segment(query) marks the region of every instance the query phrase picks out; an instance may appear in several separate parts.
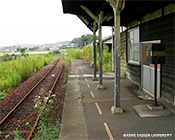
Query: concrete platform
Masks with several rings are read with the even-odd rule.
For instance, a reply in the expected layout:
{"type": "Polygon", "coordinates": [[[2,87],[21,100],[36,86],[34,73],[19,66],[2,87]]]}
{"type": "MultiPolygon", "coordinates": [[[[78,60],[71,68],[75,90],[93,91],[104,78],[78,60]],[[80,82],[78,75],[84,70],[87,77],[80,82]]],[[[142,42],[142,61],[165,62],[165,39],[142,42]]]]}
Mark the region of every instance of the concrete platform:
{"type": "MultiPolygon", "coordinates": [[[[66,95],[65,100],[65,106],[63,112],[63,119],[61,125],[60,139],[63,140],[113,140],[152,140],[150,139],[159,140],[174,140],[174,115],[166,115],[163,117],[140,117],[136,111],[133,106],[141,111],[145,110],[144,106],[154,102],[151,100],[143,100],[138,98],[138,93],[135,93],[140,89],[134,84],[126,79],[121,79],[121,100],[121,107],[124,111],[124,113],[118,114],[112,114],[111,108],[114,104],[114,74],[108,73],[103,73],[103,84],[106,89],[100,90],[97,89],[98,81],[93,81],[93,68],[90,67],[90,63],[84,63],[84,60],[79,59],[75,60],[72,60],[72,65],[69,72],[69,76],[66,95]],[[80,103],[82,99],[84,104],[80,103]],[[81,91],[82,97],[79,96],[81,91]]],[[[98,72],[97,75],[98,78],[98,72]]]]}
{"type": "Polygon", "coordinates": [[[135,105],[133,108],[136,110],[140,117],[162,117],[169,116],[173,116],[173,114],[170,110],[166,109],[158,108],[160,109],[151,109],[147,106],[149,105],[135,105]]]}
{"type": "Polygon", "coordinates": [[[63,115],[62,118],[60,136],[60,140],[80,140],[80,139],[84,140],[88,140],[88,138],[87,127],[83,109],[80,98],[80,87],[78,83],[78,77],[77,70],[73,61],[72,60],[72,65],[71,65],[68,79],[67,88],[64,105],[63,115]]]}

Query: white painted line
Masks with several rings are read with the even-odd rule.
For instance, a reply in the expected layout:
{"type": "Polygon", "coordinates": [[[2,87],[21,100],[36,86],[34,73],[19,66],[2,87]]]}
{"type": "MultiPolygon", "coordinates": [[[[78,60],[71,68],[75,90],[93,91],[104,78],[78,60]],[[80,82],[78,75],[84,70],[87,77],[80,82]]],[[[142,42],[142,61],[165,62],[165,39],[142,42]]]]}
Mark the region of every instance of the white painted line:
{"type": "Polygon", "coordinates": [[[105,128],[108,135],[110,139],[110,140],[114,140],[114,139],[107,124],[108,123],[104,123],[105,128]]]}
{"type": "Polygon", "coordinates": [[[95,98],[95,97],[92,91],[90,91],[91,96],[94,98],[95,98]]]}
{"type": "Polygon", "coordinates": [[[86,82],[89,81],[85,78],[84,78],[86,82]]]}
{"type": "Polygon", "coordinates": [[[90,88],[90,86],[87,82],[87,87],[90,88]]]}
{"type": "Polygon", "coordinates": [[[79,78],[80,77],[78,73],[77,77],[79,78]]]}
{"type": "Polygon", "coordinates": [[[102,112],[98,104],[99,103],[95,103],[97,109],[100,115],[102,115],[102,112]]]}

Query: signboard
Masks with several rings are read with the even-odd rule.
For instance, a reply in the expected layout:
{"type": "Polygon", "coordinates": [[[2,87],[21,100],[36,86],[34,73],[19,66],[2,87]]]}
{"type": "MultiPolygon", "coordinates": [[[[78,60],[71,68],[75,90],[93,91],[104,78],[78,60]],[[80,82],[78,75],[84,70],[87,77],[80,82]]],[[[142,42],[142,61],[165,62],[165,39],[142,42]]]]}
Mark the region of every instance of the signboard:
{"type": "Polygon", "coordinates": [[[147,44],[146,49],[147,63],[152,64],[164,64],[165,62],[165,45],[163,44],[147,44]]]}

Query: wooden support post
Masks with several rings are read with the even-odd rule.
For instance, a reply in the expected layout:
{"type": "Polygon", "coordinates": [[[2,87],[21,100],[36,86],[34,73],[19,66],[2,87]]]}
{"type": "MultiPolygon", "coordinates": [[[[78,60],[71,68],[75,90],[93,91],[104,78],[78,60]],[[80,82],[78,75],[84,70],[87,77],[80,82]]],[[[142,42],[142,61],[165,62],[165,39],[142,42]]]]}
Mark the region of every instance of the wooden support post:
{"type": "Polygon", "coordinates": [[[114,66],[115,66],[114,61],[115,56],[114,53],[114,48],[115,44],[114,37],[114,27],[112,27],[112,71],[114,72],[115,71],[114,66]]]}
{"type": "Polygon", "coordinates": [[[114,95],[115,99],[114,97],[114,103],[115,107],[120,107],[120,15],[119,11],[118,13],[113,12],[115,13],[114,18],[115,16],[115,30],[114,28],[115,32],[115,76],[114,95]]]}
{"type": "Polygon", "coordinates": [[[94,19],[94,21],[98,23],[99,35],[99,85],[96,87],[99,89],[104,89],[103,83],[102,70],[102,23],[106,20],[110,20],[108,19],[112,17],[105,16],[104,18],[103,13],[103,11],[100,12],[97,18],[87,7],[86,7],[82,5],[79,6],[86,11],[86,13],[94,19]]]}
{"type": "Polygon", "coordinates": [[[100,89],[104,89],[103,83],[102,70],[102,27],[101,23],[102,25],[103,11],[101,11],[99,15],[98,30],[99,28],[99,84],[97,88],[100,89]]]}
{"type": "Polygon", "coordinates": [[[85,64],[86,62],[86,41],[84,41],[84,51],[85,55],[84,53],[85,57],[85,64]]]}
{"type": "Polygon", "coordinates": [[[94,60],[94,74],[93,81],[98,81],[97,77],[96,76],[96,23],[94,20],[93,27],[93,46],[94,60]]]}
{"type": "Polygon", "coordinates": [[[122,1],[123,0],[106,0],[109,2],[113,9],[114,15],[114,23],[115,39],[115,52],[114,50],[115,54],[115,74],[114,91],[114,107],[113,105],[111,109],[112,113],[112,114],[119,113],[123,113],[123,109],[120,106],[120,11],[123,6],[122,1]]]}

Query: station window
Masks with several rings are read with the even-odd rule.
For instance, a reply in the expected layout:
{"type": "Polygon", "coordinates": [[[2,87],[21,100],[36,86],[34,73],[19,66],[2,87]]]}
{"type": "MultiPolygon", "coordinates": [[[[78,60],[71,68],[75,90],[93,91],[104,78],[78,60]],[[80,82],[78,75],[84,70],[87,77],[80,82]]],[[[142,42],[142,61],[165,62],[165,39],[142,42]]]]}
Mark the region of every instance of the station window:
{"type": "Polygon", "coordinates": [[[128,31],[128,63],[131,63],[140,64],[140,49],[139,34],[139,28],[138,27],[131,30],[128,31]]]}

